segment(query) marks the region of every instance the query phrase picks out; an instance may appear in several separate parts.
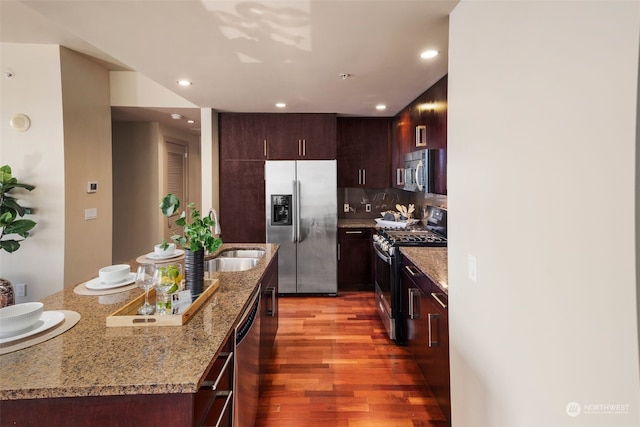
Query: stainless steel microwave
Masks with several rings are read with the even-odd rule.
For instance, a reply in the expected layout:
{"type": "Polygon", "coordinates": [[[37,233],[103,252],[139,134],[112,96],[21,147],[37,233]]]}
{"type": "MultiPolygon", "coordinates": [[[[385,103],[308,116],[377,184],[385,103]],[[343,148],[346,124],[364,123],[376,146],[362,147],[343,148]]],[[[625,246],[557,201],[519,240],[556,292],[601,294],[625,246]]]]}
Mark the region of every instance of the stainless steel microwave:
{"type": "Polygon", "coordinates": [[[416,192],[429,193],[433,192],[433,178],[434,150],[424,149],[417,151],[411,152],[405,155],[404,178],[404,190],[416,192]]]}

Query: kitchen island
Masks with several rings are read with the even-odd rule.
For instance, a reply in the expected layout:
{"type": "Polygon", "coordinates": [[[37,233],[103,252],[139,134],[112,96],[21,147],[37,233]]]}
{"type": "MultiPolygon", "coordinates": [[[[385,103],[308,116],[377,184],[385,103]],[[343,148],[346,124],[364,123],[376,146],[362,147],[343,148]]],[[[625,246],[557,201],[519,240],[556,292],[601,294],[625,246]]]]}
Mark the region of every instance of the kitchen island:
{"type": "MultiPolygon", "coordinates": [[[[22,350],[0,356],[0,425],[130,425],[156,425],[191,426],[199,423],[193,413],[197,410],[200,387],[216,363],[220,353],[232,347],[233,330],[250,298],[274,261],[277,266],[277,244],[224,244],[218,252],[235,248],[256,248],[265,250],[265,254],[254,268],[243,272],[213,273],[213,277],[219,279],[220,287],[184,326],[144,326],[106,327],[106,317],[142,293],[139,289],[106,296],[85,296],[76,294],[71,287],[43,299],[44,310],[73,310],[81,315],[80,322],[68,331],[50,340],[22,350]]],[[[134,272],[138,264],[133,261],[130,266],[134,272]]],[[[216,252],[206,258],[216,257],[216,252]]]]}

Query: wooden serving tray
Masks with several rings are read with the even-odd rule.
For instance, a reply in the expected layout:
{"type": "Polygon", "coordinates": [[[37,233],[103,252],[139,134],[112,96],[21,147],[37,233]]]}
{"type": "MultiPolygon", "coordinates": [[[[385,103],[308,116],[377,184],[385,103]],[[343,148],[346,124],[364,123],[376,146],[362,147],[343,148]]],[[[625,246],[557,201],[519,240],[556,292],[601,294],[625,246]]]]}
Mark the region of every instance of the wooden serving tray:
{"type": "MultiPolygon", "coordinates": [[[[140,306],[144,304],[145,296],[141,295],[113,313],[106,318],[106,327],[127,326],[182,326],[191,318],[204,303],[219,287],[219,280],[215,279],[211,280],[205,279],[205,286],[204,290],[200,296],[196,298],[184,313],[173,315],[138,315],[137,311],[140,306]]],[[[149,291],[149,298],[155,297],[155,289],[149,291]]]]}

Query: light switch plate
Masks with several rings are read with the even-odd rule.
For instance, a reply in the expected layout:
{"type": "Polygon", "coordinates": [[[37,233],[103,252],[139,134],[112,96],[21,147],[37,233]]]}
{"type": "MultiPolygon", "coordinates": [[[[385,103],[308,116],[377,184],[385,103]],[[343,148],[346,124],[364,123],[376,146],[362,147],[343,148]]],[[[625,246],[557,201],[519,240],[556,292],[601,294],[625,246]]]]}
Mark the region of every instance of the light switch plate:
{"type": "Polygon", "coordinates": [[[371,212],[371,204],[367,203],[366,205],[365,203],[365,211],[367,212],[371,212]]]}
{"type": "Polygon", "coordinates": [[[477,283],[477,258],[473,255],[469,254],[468,257],[468,275],[469,279],[475,283],[477,283]]]}
{"type": "Polygon", "coordinates": [[[92,220],[97,218],[97,208],[87,208],[89,209],[85,209],[85,220],[92,220]]]}
{"type": "Polygon", "coordinates": [[[343,207],[343,212],[348,213],[350,209],[350,207],[348,203],[345,203],[343,207]]]}

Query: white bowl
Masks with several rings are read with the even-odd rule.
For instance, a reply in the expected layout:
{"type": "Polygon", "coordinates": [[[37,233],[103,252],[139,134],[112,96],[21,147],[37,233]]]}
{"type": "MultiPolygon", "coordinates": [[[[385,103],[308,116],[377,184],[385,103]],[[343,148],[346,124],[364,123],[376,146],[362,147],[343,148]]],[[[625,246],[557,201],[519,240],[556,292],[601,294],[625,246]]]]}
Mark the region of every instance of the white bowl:
{"type": "Polygon", "coordinates": [[[39,302],[28,302],[0,308],[0,335],[4,336],[12,334],[28,328],[34,324],[41,317],[43,310],[43,303],[39,302]]]}
{"type": "Polygon", "coordinates": [[[166,249],[162,249],[162,244],[158,244],[154,246],[154,252],[156,256],[162,258],[169,257],[174,254],[176,250],[176,246],[175,243],[168,243],[168,247],[166,249]]]}
{"type": "Polygon", "coordinates": [[[99,269],[99,277],[101,282],[105,284],[110,284],[119,282],[127,279],[130,271],[130,266],[127,264],[118,264],[105,267],[99,269]]]}

